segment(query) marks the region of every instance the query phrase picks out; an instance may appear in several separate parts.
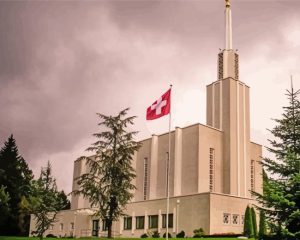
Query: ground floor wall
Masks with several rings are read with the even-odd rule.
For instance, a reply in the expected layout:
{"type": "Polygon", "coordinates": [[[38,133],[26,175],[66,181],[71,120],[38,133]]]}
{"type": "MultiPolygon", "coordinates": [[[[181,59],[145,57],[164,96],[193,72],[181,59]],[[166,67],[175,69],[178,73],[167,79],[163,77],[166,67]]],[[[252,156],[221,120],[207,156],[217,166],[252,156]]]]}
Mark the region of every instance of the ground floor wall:
{"type": "MultiPolygon", "coordinates": [[[[214,193],[202,193],[197,194],[170,198],[170,219],[169,232],[174,236],[179,232],[183,230],[189,237],[193,236],[193,230],[202,228],[206,234],[230,233],[242,233],[243,229],[243,225],[244,213],[247,206],[256,203],[252,199],[214,193]]],[[[161,237],[166,231],[166,199],[160,199],[135,202],[128,204],[125,210],[126,216],[119,219],[119,221],[113,223],[113,227],[112,232],[114,236],[135,237],[139,237],[143,234],[158,231],[161,237]]],[[[78,209],[76,210],[65,210],[58,213],[56,222],[46,231],[45,235],[51,234],[62,237],[66,236],[81,237],[97,235],[98,236],[105,236],[107,233],[105,223],[95,216],[92,209],[78,209]]],[[[30,233],[35,229],[35,222],[34,217],[31,217],[30,233]]]]}

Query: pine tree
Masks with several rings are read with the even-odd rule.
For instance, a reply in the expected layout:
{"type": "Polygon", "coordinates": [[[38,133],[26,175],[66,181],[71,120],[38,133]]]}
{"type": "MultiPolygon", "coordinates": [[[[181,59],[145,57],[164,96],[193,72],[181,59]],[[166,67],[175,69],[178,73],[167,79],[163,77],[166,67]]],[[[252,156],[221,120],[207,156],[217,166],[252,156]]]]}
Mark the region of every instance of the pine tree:
{"type": "Polygon", "coordinates": [[[43,235],[45,231],[49,228],[56,218],[57,213],[65,207],[64,204],[65,204],[63,200],[60,196],[60,192],[57,190],[56,179],[52,176],[52,172],[50,163],[48,162],[46,167],[42,168],[40,176],[38,180],[34,180],[32,184],[32,194],[29,198],[29,202],[28,207],[30,213],[34,215],[35,225],[35,229],[32,234],[36,235],[41,239],[43,239],[43,235]]]}
{"type": "Polygon", "coordinates": [[[253,237],[254,235],[254,233],[252,221],[252,217],[251,210],[249,206],[248,205],[245,212],[244,223],[244,235],[248,237],[253,237]]]}
{"type": "Polygon", "coordinates": [[[258,235],[257,230],[257,226],[256,215],[255,211],[253,207],[251,207],[251,216],[253,228],[253,232],[254,238],[257,238],[257,233],[258,235]]]}
{"type": "Polygon", "coordinates": [[[90,172],[84,174],[77,179],[80,189],[74,192],[76,194],[81,194],[88,198],[93,207],[97,207],[98,209],[97,213],[103,221],[106,221],[108,228],[108,237],[111,238],[112,234],[112,222],[118,219],[123,212],[125,205],[134,197],[132,192],[135,188],[131,181],[136,177],[132,164],[132,159],[134,152],[138,150],[141,145],[133,140],[133,139],[137,132],[127,130],[128,126],[133,125],[134,116],[130,117],[126,117],[127,113],[129,109],[124,109],[116,116],[107,116],[102,114],[98,114],[101,120],[99,126],[106,128],[102,132],[93,134],[99,140],[93,144],[88,150],[94,152],[95,155],[91,157],[82,157],[87,159],[87,165],[89,166],[90,172]]]}
{"type": "MultiPolygon", "coordinates": [[[[0,235],[12,235],[27,234],[25,233],[21,231],[19,221],[19,204],[21,200],[22,196],[28,197],[29,193],[30,185],[31,180],[33,179],[33,175],[26,162],[19,154],[15,139],[14,139],[12,134],[4,144],[4,147],[0,151],[0,186],[5,186],[6,190],[10,197],[9,203],[10,207],[10,212],[6,220],[6,225],[3,227],[0,226],[0,235]]],[[[27,226],[29,221],[27,216],[27,226]]]]}
{"type": "Polygon", "coordinates": [[[274,135],[274,140],[270,140],[271,147],[267,149],[275,155],[276,160],[268,158],[264,158],[262,163],[269,176],[267,181],[264,181],[264,194],[253,193],[262,205],[262,209],[266,213],[266,217],[271,225],[272,228],[276,234],[283,236],[282,239],[300,239],[300,153],[300,103],[298,99],[299,91],[294,91],[293,86],[290,91],[287,91],[287,96],[289,101],[289,105],[283,108],[284,111],[281,119],[275,119],[276,125],[270,132],[274,135]]]}

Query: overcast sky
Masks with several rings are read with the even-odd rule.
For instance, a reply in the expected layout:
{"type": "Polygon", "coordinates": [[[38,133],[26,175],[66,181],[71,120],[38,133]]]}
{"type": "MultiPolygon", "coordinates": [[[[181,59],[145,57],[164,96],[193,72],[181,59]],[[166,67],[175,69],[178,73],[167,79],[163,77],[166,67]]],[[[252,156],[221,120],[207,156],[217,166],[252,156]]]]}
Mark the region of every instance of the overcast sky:
{"type": "MultiPolygon", "coordinates": [[[[114,114],[127,107],[131,108],[129,114],[138,116],[134,129],[140,131],[139,139],[148,138],[154,133],[158,134],[168,130],[168,119],[164,118],[153,122],[145,122],[145,109],[173,84],[173,115],[172,126],[182,127],[198,122],[206,124],[206,85],[217,80],[217,56],[219,49],[224,47],[224,0],[166,1],[118,1],[0,1],[0,141],[1,147],[10,134],[14,134],[21,154],[37,176],[48,159],[52,162],[59,187],[67,192],[71,192],[73,165],[73,161],[80,156],[87,154],[84,150],[95,140],[91,135],[97,131],[97,113],[114,114]]],[[[282,106],[286,105],[285,90],[290,87],[290,74],[294,76],[294,88],[300,88],[300,0],[274,1],[232,0],[233,30],[233,46],[240,51],[240,80],[250,86],[251,114],[251,139],[265,146],[270,136],[266,129],[275,126],[271,119],[280,117],[282,106]]]]}

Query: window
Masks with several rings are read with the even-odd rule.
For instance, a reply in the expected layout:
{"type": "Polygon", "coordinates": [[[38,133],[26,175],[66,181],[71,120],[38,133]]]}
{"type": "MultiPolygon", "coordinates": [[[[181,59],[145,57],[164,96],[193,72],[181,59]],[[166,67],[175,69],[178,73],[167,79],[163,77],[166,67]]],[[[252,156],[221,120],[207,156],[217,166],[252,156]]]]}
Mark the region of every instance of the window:
{"type": "Polygon", "coordinates": [[[132,228],[132,217],[124,217],[124,230],[131,230],[132,228]]]}
{"type": "Polygon", "coordinates": [[[158,215],[150,215],[149,218],[149,228],[158,228],[158,215]]]}
{"type": "Polygon", "coordinates": [[[251,170],[250,174],[251,180],[251,190],[254,191],[255,189],[255,161],[253,160],[251,160],[251,167],[250,172],[251,170]]]}
{"type": "Polygon", "coordinates": [[[106,220],[103,220],[102,223],[102,231],[107,231],[108,230],[108,226],[106,220]]]}
{"type": "Polygon", "coordinates": [[[210,192],[214,191],[214,149],[212,148],[210,148],[209,153],[209,188],[210,192]]]}
{"type": "Polygon", "coordinates": [[[223,213],[223,224],[227,224],[226,225],[230,224],[230,214],[228,213],[223,213]]]}
{"type": "Polygon", "coordinates": [[[63,226],[64,227],[62,222],[60,225],[60,230],[63,230],[63,226]]]}
{"type": "Polygon", "coordinates": [[[144,158],[144,176],[143,191],[143,199],[145,200],[147,199],[148,183],[148,158],[144,158]]]}
{"type": "Polygon", "coordinates": [[[144,229],[144,227],[145,217],[143,216],[137,216],[136,219],[136,229],[144,229]]]}
{"type": "Polygon", "coordinates": [[[70,224],[70,229],[73,230],[74,228],[74,223],[72,221],[70,224]]]}
{"type": "Polygon", "coordinates": [[[244,225],[244,215],[241,215],[241,225],[244,225]]]}
{"type": "MultiPolygon", "coordinates": [[[[173,227],[173,214],[168,214],[168,227],[171,228],[173,227]]],[[[162,228],[166,228],[166,214],[163,214],[162,217],[162,228]]]]}
{"type": "Polygon", "coordinates": [[[232,224],[234,225],[238,225],[239,223],[239,215],[237,214],[233,214],[232,219],[232,224]]]}
{"type": "Polygon", "coordinates": [[[53,224],[52,226],[51,224],[49,227],[49,230],[53,230],[54,228],[53,224]]]}

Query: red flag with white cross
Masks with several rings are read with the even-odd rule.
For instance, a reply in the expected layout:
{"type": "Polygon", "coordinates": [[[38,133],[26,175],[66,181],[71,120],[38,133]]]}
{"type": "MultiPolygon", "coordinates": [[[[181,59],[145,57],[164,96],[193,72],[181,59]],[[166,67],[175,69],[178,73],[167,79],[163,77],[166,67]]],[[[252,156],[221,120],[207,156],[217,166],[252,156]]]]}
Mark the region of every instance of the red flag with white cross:
{"type": "Polygon", "coordinates": [[[153,120],[161,117],[170,113],[171,99],[171,88],[165,93],[149,107],[147,108],[146,119],[149,120],[153,120]]]}

